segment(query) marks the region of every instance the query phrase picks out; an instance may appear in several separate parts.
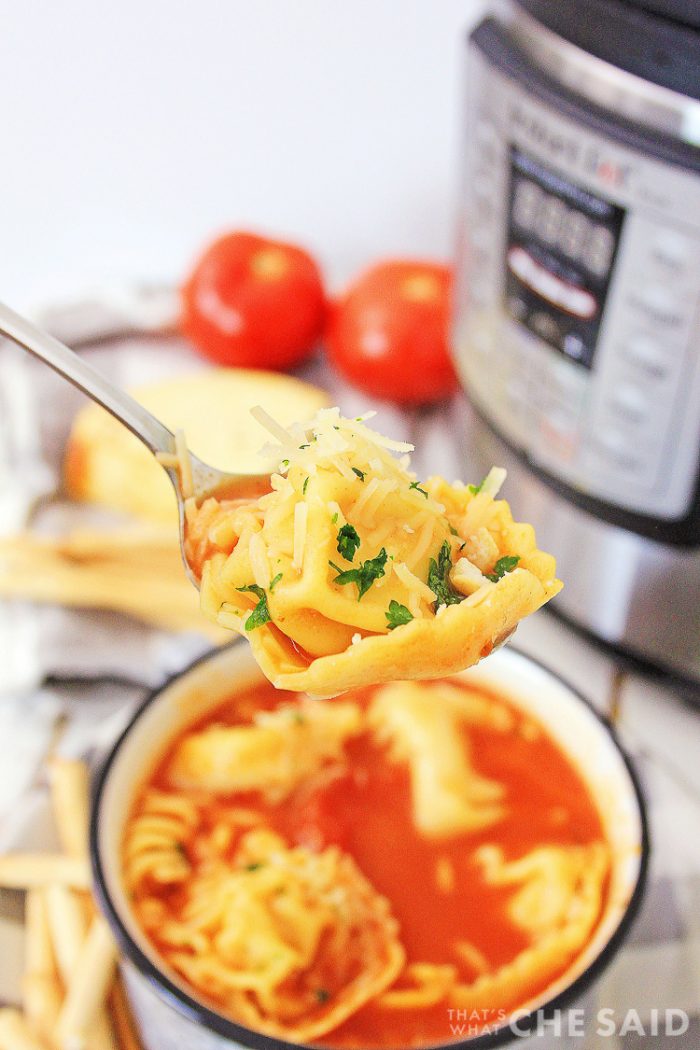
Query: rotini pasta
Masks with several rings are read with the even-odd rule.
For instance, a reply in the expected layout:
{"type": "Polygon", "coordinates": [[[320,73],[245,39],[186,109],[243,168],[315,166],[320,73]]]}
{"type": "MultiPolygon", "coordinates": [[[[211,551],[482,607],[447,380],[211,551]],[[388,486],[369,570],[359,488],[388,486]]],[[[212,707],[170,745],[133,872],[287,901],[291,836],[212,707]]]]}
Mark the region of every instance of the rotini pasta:
{"type": "Polygon", "coordinates": [[[127,886],[132,891],[144,883],[169,884],[180,883],[186,880],[191,870],[186,851],[187,844],[191,841],[199,823],[198,811],[194,803],[185,797],[149,789],[144,796],[138,814],[130,824],[124,847],[125,878],[127,886]]]}

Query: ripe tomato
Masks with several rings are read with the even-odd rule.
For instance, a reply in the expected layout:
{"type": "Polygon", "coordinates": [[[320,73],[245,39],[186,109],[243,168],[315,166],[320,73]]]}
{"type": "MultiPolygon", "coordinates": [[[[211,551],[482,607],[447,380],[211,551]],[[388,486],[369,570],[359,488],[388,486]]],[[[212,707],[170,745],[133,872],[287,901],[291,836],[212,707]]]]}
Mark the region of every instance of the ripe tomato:
{"type": "Polygon", "coordinates": [[[203,355],[221,364],[272,369],[282,369],[295,365],[311,352],[321,334],[325,320],[326,302],[319,270],[312,258],[300,248],[245,232],[236,232],[221,237],[209,246],[197,263],[182,290],[181,329],[203,355]]]}
{"type": "Polygon", "coordinates": [[[328,354],[336,366],[353,384],[375,397],[406,404],[425,404],[445,398],[457,388],[457,380],[447,346],[452,275],[448,267],[423,261],[395,260],[378,264],[359,277],[332,309],[326,336],[328,354]]]}

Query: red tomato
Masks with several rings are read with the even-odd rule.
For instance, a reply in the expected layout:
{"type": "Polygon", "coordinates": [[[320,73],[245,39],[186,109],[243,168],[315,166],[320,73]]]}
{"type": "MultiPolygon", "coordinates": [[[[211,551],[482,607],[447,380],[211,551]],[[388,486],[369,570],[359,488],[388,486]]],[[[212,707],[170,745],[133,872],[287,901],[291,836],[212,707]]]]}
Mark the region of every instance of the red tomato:
{"type": "Polygon", "coordinates": [[[407,404],[424,404],[444,399],[457,388],[457,379],[448,351],[449,302],[453,275],[447,267],[423,261],[397,260],[379,264],[362,274],[333,308],[326,334],[326,344],[330,357],[337,367],[353,384],[375,397],[407,404]]]}
{"type": "Polygon", "coordinates": [[[244,232],[237,232],[223,236],[210,245],[199,260],[182,290],[181,330],[203,355],[221,364],[282,370],[297,364],[313,349],[322,332],[326,313],[326,303],[320,272],[312,258],[300,248],[244,232]]]}

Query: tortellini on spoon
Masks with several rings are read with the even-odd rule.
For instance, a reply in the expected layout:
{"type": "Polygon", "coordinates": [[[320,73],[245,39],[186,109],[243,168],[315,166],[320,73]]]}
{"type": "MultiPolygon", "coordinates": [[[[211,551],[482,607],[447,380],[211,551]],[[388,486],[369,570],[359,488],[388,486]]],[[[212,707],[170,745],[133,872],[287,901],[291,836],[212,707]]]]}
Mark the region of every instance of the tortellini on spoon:
{"type": "Polygon", "coordinates": [[[212,620],[247,637],[260,668],[276,687],[326,698],[359,686],[402,679],[427,679],[445,676],[473,665],[510,635],[520,620],[547,602],[560,590],[553,557],[537,549],[533,527],[513,521],[507,502],[496,498],[506,472],[495,467],[479,485],[449,484],[438,476],[420,482],[410,470],[411,445],[382,437],[366,424],[372,414],[348,420],[336,408],[320,410],[309,423],[284,429],[259,408],[252,413],[275,437],[278,443],[263,450],[279,464],[270,481],[270,492],[252,501],[210,501],[187,507],[187,556],[201,573],[201,607],[212,620]]]}

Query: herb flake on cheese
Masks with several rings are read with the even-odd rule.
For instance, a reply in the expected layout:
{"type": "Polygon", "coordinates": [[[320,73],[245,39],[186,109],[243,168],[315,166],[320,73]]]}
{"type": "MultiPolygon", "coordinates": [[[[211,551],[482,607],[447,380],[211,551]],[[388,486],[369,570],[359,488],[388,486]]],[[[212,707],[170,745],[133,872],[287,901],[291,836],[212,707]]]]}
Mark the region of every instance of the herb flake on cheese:
{"type": "Polygon", "coordinates": [[[337,550],[346,561],[353,562],[355,554],[361,543],[359,535],[354,527],[349,524],[345,524],[339,530],[337,536],[337,550]]]}
{"type": "Polygon", "coordinates": [[[397,627],[408,623],[413,619],[413,615],[406,606],[392,599],[388,609],[385,613],[389,630],[393,630],[397,627]]]}
{"type": "Polygon", "coordinates": [[[263,625],[271,620],[267,602],[267,596],[264,589],[254,584],[236,588],[241,592],[251,592],[257,596],[258,602],[247,618],[244,625],[246,631],[251,631],[263,625]]]}

